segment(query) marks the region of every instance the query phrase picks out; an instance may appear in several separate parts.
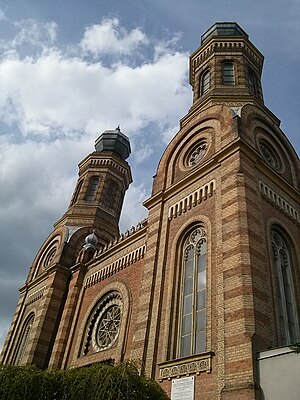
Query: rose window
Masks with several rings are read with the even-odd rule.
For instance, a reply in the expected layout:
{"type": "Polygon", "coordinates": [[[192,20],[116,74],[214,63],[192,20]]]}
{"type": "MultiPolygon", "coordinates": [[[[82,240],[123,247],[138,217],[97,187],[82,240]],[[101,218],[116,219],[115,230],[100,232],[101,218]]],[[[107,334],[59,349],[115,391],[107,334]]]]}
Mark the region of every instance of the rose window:
{"type": "Polygon", "coordinates": [[[113,305],[106,310],[102,315],[98,324],[97,328],[96,337],[96,341],[99,348],[101,350],[112,346],[118,336],[121,319],[121,308],[117,305],[113,305]]]}
{"type": "Polygon", "coordinates": [[[279,170],[280,168],[280,163],[278,158],[274,151],[269,146],[264,143],[260,143],[259,148],[262,155],[267,164],[276,170],[279,170]]]}
{"type": "Polygon", "coordinates": [[[117,340],[119,335],[122,317],[123,304],[120,293],[116,291],[112,291],[103,296],[99,302],[98,302],[90,316],[87,327],[84,345],[82,351],[83,355],[108,349],[112,347],[117,340]]]}
{"type": "Polygon", "coordinates": [[[195,147],[190,152],[187,158],[187,166],[192,167],[199,163],[203,158],[206,153],[207,149],[207,144],[206,142],[202,142],[195,147]]]}

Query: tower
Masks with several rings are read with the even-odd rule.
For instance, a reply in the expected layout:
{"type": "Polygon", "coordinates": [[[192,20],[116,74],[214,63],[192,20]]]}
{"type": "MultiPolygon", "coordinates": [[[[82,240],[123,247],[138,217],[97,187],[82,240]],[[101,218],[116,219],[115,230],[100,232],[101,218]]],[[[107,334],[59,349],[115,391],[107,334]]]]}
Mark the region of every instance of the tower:
{"type": "Polygon", "coordinates": [[[79,367],[98,362],[117,362],[128,359],[137,360],[143,372],[156,379],[169,394],[185,379],[191,398],[248,400],[263,399],[263,390],[260,386],[257,354],[261,351],[297,342],[300,338],[299,324],[300,274],[299,192],[300,182],[299,160],[292,146],[280,128],[280,121],[264,104],[261,83],[263,56],[250,41],[245,31],[236,23],[215,23],[202,37],[200,47],[190,56],[190,82],[193,89],[193,104],[180,123],[180,129],[168,145],[158,165],[151,197],[144,202],[149,217],[119,236],[117,225],[121,202],[113,201],[112,193],[120,193],[120,200],[131,179],[130,171],[118,146],[121,141],[129,153],[128,144],[118,130],[105,132],[96,143],[96,151],[82,161],[77,185],[70,206],[37,256],[27,282],[21,290],[21,297],[2,355],[4,362],[35,362],[51,368],[79,367]],[[50,257],[53,239],[67,227],[71,233],[70,239],[60,239],[61,247],[60,258],[50,257]],[[49,267],[39,276],[39,260],[49,259],[49,267]],[[118,191],[111,189],[110,180],[120,184],[118,191]],[[111,136],[118,138],[111,147],[111,136]]]}
{"type": "Polygon", "coordinates": [[[54,225],[54,229],[42,246],[35,258],[31,267],[25,284],[20,289],[20,297],[14,317],[2,353],[2,362],[17,364],[35,364],[42,368],[47,367],[68,291],[68,287],[72,271],[71,267],[80,261],[87,262],[92,258],[96,250],[105,246],[116,239],[119,235],[119,219],[125,192],[132,180],[130,167],[126,161],[131,151],[128,138],[117,128],[113,130],[107,130],[100,135],[95,144],[95,151],[84,158],[79,165],[79,175],[73,196],[67,210],[60,220],[54,225]],[[32,334],[28,337],[29,329],[32,334]]]}

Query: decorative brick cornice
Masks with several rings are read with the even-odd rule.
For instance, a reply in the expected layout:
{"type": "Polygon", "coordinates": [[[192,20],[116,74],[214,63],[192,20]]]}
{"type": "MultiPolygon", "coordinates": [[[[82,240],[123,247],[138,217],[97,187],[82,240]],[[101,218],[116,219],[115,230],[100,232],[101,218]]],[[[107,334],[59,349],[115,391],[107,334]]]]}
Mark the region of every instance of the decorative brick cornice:
{"type": "Polygon", "coordinates": [[[299,212],[294,208],[285,200],[274,191],[261,181],[259,181],[259,185],[260,193],[261,191],[263,197],[282,212],[283,214],[287,215],[290,219],[299,224],[300,222],[299,212]]]}
{"type": "Polygon", "coordinates": [[[263,57],[259,51],[247,40],[243,38],[233,38],[229,42],[228,37],[221,40],[214,38],[212,38],[210,42],[205,45],[201,47],[195,52],[191,55],[190,76],[190,81],[193,85],[195,82],[195,73],[200,66],[205,62],[214,54],[219,54],[221,53],[226,54],[231,53],[229,54],[235,53],[235,55],[239,52],[243,52],[258,66],[260,70],[262,69],[263,57]]]}
{"type": "Polygon", "coordinates": [[[210,352],[199,355],[188,357],[181,359],[174,360],[162,363],[159,364],[159,380],[162,381],[166,379],[178,378],[182,376],[188,376],[191,374],[199,374],[203,372],[211,373],[211,365],[212,353],[210,352]]]}
{"type": "Polygon", "coordinates": [[[169,207],[169,211],[168,216],[169,220],[175,218],[203,201],[212,196],[216,188],[216,184],[215,180],[212,180],[206,184],[202,186],[198,189],[186,196],[182,199],[169,207]]]}
{"type": "Polygon", "coordinates": [[[27,305],[32,303],[43,297],[44,291],[46,287],[45,285],[29,295],[26,302],[27,305]]]}
{"type": "Polygon", "coordinates": [[[144,257],[146,249],[146,245],[144,245],[111,263],[103,267],[98,271],[87,277],[84,286],[85,288],[94,285],[103,280],[111,276],[124,269],[130,265],[144,257]]]}

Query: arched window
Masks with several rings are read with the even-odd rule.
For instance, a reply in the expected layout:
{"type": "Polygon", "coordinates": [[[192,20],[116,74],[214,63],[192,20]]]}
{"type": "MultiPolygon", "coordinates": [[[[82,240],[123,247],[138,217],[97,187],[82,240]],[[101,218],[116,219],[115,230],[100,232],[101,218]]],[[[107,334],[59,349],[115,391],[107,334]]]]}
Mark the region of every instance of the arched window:
{"type": "Polygon", "coordinates": [[[286,345],[297,342],[299,339],[299,329],[298,320],[292,276],[292,255],[291,250],[285,237],[281,231],[273,228],[271,233],[272,237],[273,265],[275,280],[275,298],[278,312],[279,326],[279,345],[286,345]]]}
{"type": "Polygon", "coordinates": [[[83,180],[82,180],[80,181],[79,181],[75,190],[71,203],[71,205],[75,204],[78,199],[79,193],[80,193],[83,182],[83,180]]]}
{"type": "Polygon", "coordinates": [[[192,231],[186,238],[183,245],[182,264],[181,298],[180,313],[180,319],[178,349],[178,356],[182,357],[204,352],[206,349],[206,233],[204,228],[200,226],[192,231]]]}
{"type": "Polygon", "coordinates": [[[232,62],[224,62],[222,65],[222,79],[223,85],[233,85],[235,84],[234,67],[234,63],[232,62]]]}
{"type": "Polygon", "coordinates": [[[99,177],[95,176],[93,176],[90,180],[85,196],[85,200],[88,201],[92,201],[94,200],[97,189],[99,182],[99,177]]]}
{"type": "Polygon", "coordinates": [[[210,70],[208,69],[205,71],[204,71],[200,78],[200,96],[205,95],[203,94],[207,93],[210,88],[210,70]]]}
{"type": "Polygon", "coordinates": [[[253,72],[249,68],[248,73],[248,85],[250,92],[256,95],[257,93],[257,88],[255,76],[253,72]]]}
{"type": "Polygon", "coordinates": [[[23,326],[23,327],[20,338],[18,348],[16,355],[14,365],[19,365],[21,363],[22,359],[26,346],[27,345],[30,332],[32,326],[34,321],[34,315],[32,312],[27,318],[23,326]]]}
{"type": "Polygon", "coordinates": [[[92,312],[88,322],[82,353],[84,355],[90,353],[102,351],[111,348],[117,340],[119,334],[123,307],[122,298],[119,292],[115,291],[112,291],[103,296],[97,304],[92,312]]]}
{"type": "Polygon", "coordinates": [[[117,185],[115,182],[111,181],[109,181],[107,188],[105,192],[103,200],[103,204],[108,208],[112,208],[113,206],[117,190],[117,185]]]}

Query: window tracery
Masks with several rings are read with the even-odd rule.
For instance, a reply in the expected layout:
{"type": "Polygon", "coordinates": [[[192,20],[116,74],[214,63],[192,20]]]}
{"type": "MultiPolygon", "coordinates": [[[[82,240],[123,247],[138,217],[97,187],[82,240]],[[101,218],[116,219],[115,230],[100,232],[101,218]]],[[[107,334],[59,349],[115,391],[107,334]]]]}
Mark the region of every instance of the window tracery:
{"type": "Polygon", "coordinates": [[[27,319],[24,324],[21,335],[18,348],[16,355],[14,364],[16,365],[20,365],[21,364],[24,353],[26,347],[28,342],[29,336],[34,320],[34,315],[32,312],[27,318],[27,319]]]}
{"type": "Polygon", "coordinates": [[[186,162],[188,167],[192,167],[196,165],[202,160],[205,155],[207,151],[207,142],[204,140],[203,140],[195,146],[193,148],[189,153],[186,162]]]}
{"type": "Polygon", "coordinates": [[[281,166],[279,159],[276,153],[270,145],[265,143],[266,142],[262,141],[259,144],[259,148],[262,155],[267,164],[277,171],[279,171],[281,166]]]}
{"type": "Polygon", "coordinates": [[[107,294],[101,298],[91,315],[87,328],[85,341],[83,349],[83,356],[91,352],[99,352],[111,348],[117,340],[119,334],[122,316],[123,305],[121,295],[115,291],[107,294]]]}
{"type": "Polygon", "coordinates": [[[185,240],[183,247],[183,263],[182,274],[180,316],[179,336],[178,347],[178,356],[183,357],[204,352],[206,348],[206,232],[204,228],[200,226],[192,231],[185,240]]]}
{"type": "Polygon", "coordinates": [[[279,339],[280,345],[285,345],[295,343],[299,338],[299,325],[294,292],[293,288],[292,269],[292,257],[291,250],[286,241],[282,233],[276,229],[272,229],[271,236],[272,237],[273,267],[275,278],[275,298],[278,310],[279,330],[279,339]]]}
{"type": "Polygon", "coordinates": [[[56,246],[49,250],[49,251],[45,258],[43,265],[43,268],[46,268],[51,265],[52,261],[53,261],[57,251],[57,247],[56,246]]]}

